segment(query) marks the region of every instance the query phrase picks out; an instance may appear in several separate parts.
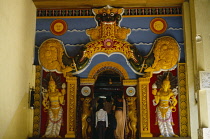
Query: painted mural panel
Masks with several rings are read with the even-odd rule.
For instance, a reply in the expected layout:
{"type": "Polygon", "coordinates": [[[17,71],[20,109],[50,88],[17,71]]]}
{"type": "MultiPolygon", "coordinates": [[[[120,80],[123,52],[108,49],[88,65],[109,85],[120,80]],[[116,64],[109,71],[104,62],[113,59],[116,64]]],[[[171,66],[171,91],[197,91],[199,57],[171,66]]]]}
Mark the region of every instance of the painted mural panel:
{"type": "MultiPolygon", "coordinates": [[[[94,138],[96,133],[94,126],[94,118],[96,107],[92,107],[93,103],[98,103],[94,98],[97,93],[97,89],[96,84],[102,73],[110,75],[109,77],[101,79],[107,80],[109,86],[105,89],[109,89],[114,86],[113,82],[119,79],[121,86],[117,88],[123,95],[127,104],[127,125],[132,124],[125,131],[125,138],[148,137],[156,137],[162,135],[167,137],[180,135],[179,106],[176,100],[179,100],[179,95],[175,94],[171,91],[171,96],[167,97],[165,101],[173,103],[173,110],[176,109],[173,113],[174,125],[172,131],[161,132],[162,127],[155,125],[157,119],[156,115],[157,109],[153,104],[155,96],[153,84],[161,78],[166,82],[166,74],[170,75],[170,79],[177,80],[178,68],[178,63],[185,63],[183,31],[182,18],[180,8],[145,8],[131,9],[113,8],[106,5],[106,8],[96,9],[92,11],[90,9],[76,10],[38,10],[37,15],[34,65],[42,65],[43,73],[41,78],[44,89],[49,87],[44,85],[44,80],[50,82],[50,76],[54,76],[53,80],[60,78],[59,83],[67,83],[66,93],[63,94],[66,105],[62,106],[64,126],[61,126],[59,136],[77,138],[94,138]],[[89,113],[84,122],[82,120],[85,110],[82,106],[88,97],[90,101],[85,105],[92,108],[86,113],[89,113]],[[85,87],[90,89],[87,96],[79,92],[85,87]],[[136,117],[144,117],[144,112],[148,114],[146,123],[136,117]],[[131,96],[126,92],[127,88],[132,88],[131,93],[137,92],[131,96]],[[75,116],[73,122],[69,118],[69,112],[72,112],[71,118],[75,116]],[[134,108],[131,115],[131,104],[134,108]],[[74,132],[82,131],[82,135],[74,132]],[[88,79],[83,85],[83,79],[88,79]],[[121,83],[127,80],[131,83],[121,83]],[[94,79],[95,84],[89,80],[94,79]],[[142,106],[146,101],[146,107],[142,106]],[[73,77],[78,77],[78,79],[73,79],[73,77]],[[144,79],[149,80],[144,83],[144,79]],[[144,99],[144,94],[148,96],[144,99]],[[76,107],[71,109],[71,105],[76,107]],[[145,110],[140,110],[140,108],[145,108],[145,110]],[[134,80],[139,83],[133,83],[134,80]],[[68,93],[72,94],[71,98],[68,93]],[[86,125],[84,130],[83,125],[86,125]]],[[[43,105],[41,108],[41,118],[40,131],[37,136],[41,136],[46,135],[46,126],[48,117],[44,110],[43,105]]],[[[180,85],[176,82],[175,87],[171,85],[166,89],[171,90],[180,85]]],[[[62,95],[62,87],[58,88],[62,95]]],[[[161,110],[159,111],[169,114],[173,114],[161,110]]],[[[157,89],[161,92],[161,86],[157,89]]]]}

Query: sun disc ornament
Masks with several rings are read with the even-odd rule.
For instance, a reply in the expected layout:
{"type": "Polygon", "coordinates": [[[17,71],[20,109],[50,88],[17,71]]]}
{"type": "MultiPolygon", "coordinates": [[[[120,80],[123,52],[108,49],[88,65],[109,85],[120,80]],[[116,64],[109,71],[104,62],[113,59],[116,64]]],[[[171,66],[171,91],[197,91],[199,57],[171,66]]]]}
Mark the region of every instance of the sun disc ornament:
{"type": "Polygon", "coordinates": [[[64,34],[67,30],[67,24],[64,20],[60,19],[57,19],[53,21],[50,26],[50,31],[55,35],[60,36],[64,34]]]}
{"type": "Polygon", "coordinates": [[[157,34],[161,34],[165,32],[167,28],[167,22],[162,18],[154,18],[150,23],[150,28],[153,33],[157,34]]]}
{"type": "Polygon", "coordinates": [[[91,92],[91,91],[90,87],[86,86],[82,88],[81,91],[82,95],[85,96],[89,96],[91,92]]]}
{"type": "Polygon", "coordinates": [[[129,96],[134,96],[136,92],[135,88],[133,87],[128,87],[126,90],[126,94],[129,96]]]}

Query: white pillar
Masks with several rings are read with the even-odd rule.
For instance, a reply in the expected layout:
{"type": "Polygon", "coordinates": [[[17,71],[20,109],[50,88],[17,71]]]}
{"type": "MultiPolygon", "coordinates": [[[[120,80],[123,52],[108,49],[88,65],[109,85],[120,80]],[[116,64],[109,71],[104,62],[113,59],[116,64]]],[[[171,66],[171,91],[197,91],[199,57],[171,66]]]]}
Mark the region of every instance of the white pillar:
{"type": "Polygon", "coordinates": [[[210,72],[204,71],[200,71],[200,89],[198,95],[198,101],[199,119],[199,123],[198,136],[199,139],[210,139],[210,101],[210,72]]]}
{"type": "Polygon", "coordinates": [[[210,101],[209,103],[210,97],[210,90],[199,90],[198,98],[199,114],[199,122],[200,120],[199,124],[200,128],[209,128],[210,126],[210,101]]]}
{"type": "Polygon", "coordinates": [[[194,57],[193,52],[194,54],[194,49],[192,41],[192,26],[190,6],[189,2],[184,2],[183,5],[183,25],[185,44],[185,49],[186,67],[186,75],[187,93],[188,99],[189,105],[188,103],[189,111],[189,117],[190,119],[188,121],[190,129],[188,129],[189,133],[188,133],[191,137],[193,139],[197,139],[198,137],[197,129],[199,128],[198,121],[198,109],[195,96],[195,81],[196,83],[195,74],[195,66],[194,57]]]}

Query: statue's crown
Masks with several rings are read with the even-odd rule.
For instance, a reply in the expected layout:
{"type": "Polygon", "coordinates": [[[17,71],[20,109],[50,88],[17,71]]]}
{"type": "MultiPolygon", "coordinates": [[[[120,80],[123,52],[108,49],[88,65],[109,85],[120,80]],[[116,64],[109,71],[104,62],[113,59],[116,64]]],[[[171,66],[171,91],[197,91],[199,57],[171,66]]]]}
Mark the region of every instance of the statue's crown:
{"type": "Polygon", "coordinates": [[[170,82],[169,77],[169,71],[166,77],[163,81],[164,82],[170,82]]]}
{"type": "Polygon", "coordinates": [[[50,79],[49,84],[55,84],[55,82],[52,76],[50,76],[50,79]]]}

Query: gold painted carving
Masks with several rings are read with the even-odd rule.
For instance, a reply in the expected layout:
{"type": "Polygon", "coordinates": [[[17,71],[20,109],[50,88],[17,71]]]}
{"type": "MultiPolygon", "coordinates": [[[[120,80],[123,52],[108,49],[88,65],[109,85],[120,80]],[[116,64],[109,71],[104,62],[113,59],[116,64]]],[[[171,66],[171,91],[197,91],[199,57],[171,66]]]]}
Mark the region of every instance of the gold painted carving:
{"type": "Polygon", "coordinates": [[[96,14],[100,14],[107,13],[108,14],[113,13],[122,14],[123,13],[123,9],[121,8],[114,8],[109,6],[105,6],[107,7],[104,7],[100,9],[93,9],[93,12],[96,14]]]}
{"type": "Polygon", "coordinates": [[[94,54],[101,52],[103,52],[109,55],[110,54],[114,52],[119,52],[125,55],[127,59],[134,59],[134,61],[137,61],[134,56],[133,50],[130,49],[131,45],[131,44],[124,40],[127,38],[127,34],[129,34],[131,29],[121,28],[115,24],[102,24],[102,26],[92,29],[87,30],[87,34],[90,35],[91,39],[96,41],[89,42],[86,46],[87,49],[85,51],[83,57],[91,58],[94,54]]]}
{"type": "Polygon", "coordinates": [[[101,39],[103,40],[107,38],[114,39],[114,37],[116,41],[116,39],[120,39],[117,41],[124,40],[127,38],[128,34],[130,34],[131,30],[126,28],[122,28],[113,23],[114,24],[102,24],[102,26],[99,26],[95,28],[89,29],[86,30],[87,35],[89,35],[92,41],[93,40],[97,40],[101,39]]]}
{"type": "MultiPolygon", "coordinates": [[[[135,58],[134,53],[135,52],[131,49],[132,45],[129,42],[125,41],[127,38],[127,37],[131,32],[131,30],[127,28],[121,27],[117,25],[116,21],[108,22],[103,21],[100,25],[95,28],[88,29],[86,30],[86,34],[89,35],[92,41],[85,45],[86,49],[87,50],[83,51],[83,58],[82,56],[81,61],[85,58],[90,58],[97,53],[102,52],[103,52],[109,55],[110,54],[114,52],[119,52],[123,54],[127,59],[132,59],[136,62],[139,61],[135,58]]],[[[108,6],[105,7],[100,9],[93,9],[94,15],[106,13],[109,14],[111,13],[116,14],[121,14],[123,13],[123,9],[121,8],[115,8],[108,6]]]]}
{"type": "Polygon", "coordinates": [[[92,99],[93,98],[87,97],[86,98],[82,98],[83,104],[82,119],[82,135],[83,139],[87,139],[88,138],[87,134],[87,130],[89,134],[91,131],[91,127],[88,123],[87,120],[88,116],[89,118],[91,114],[90,105],[90,103],[92,99]]]}
{"type": "Polygon", "coordinates": [[[145,71],[146,72],[160,71],[161,69],[166,70],[173,68],[177,63],[179,59],[179,54],[180,52],[178,44],[174,38],[167,36],[166,36],[159,38],[155,43],[153,52],[154,54],[155,60],[152,66],[152,67],[147,68],[145,71]]]}
{"type": "Polygon", "coordinates": [[[76,134],[75,136],[76,128],[76,102],[77,86],[77,77],[72,77],[68,76],[66,77],[67,85],[67,101],[68,99],[67,108],[67,134],[64,136],[67,138],[75,138],[76,134]]]}
{"type": "Polygon", "coordinates": [[[40,122],[40,113],[41,105],[40,101],[41,95],[40,97],[41,85],[41,78],[42,70],[41,66],[36,66],[36,70],[35,85],[34,103],[34,111],[33,126],[33,137],[39,137],[40,133],[39,134],[40,122]]]}
{"type": "Polygon", "coordinates": [[[136,86],[137,84],[137,80],[123,80],[123,86],[136,86]]]}
{"type": "Polygon", "coordinates": [[[140,136],[143,137],[152,137],[152,135],[150,131],[150,115],[149,98],[149,86],[150,78],[139,78],[139,82],[138,87],[139,91],[138,95],[139,94],[138,98],[140,103],[140,108],[139,112],[140,118],[140,123],[141,121],[139,129],[141,129],[140,136]]]}
{"type": "Polygon", "coordinates": [[[89,73],[88,78],[93,78],[97,77],[100,73],[106,70],[113,70],[117,72],[118,74],[119,72],[119,75],[125,79],[129,79],[128,73],[127,72],[120,64],[113,62],[103,62],[99,64],[92,68],[92,69],[89,73]]]}
{"type": "MultiPolygon", "coordinates": [[[[130,34],[130,29],[122,28],[118,26],[115,26],[117,25],[113,23],[111,24],[104,24],[101,26],[97,26],[97,27],[92,29],[88,29],[86,32],[91,38],[93,40],[97,40],[104,37],[109,36],[114,37],[114,36],[118,39],[126,40],[124,39],[126,39],[128,34],[130,34]]],[[[116,14],[120,14],[120,16],[123,12],[124,11],[123,8],[114,8],[109,6],[105,6],[107,7],[104,7],[100,9],[93,9],[93,12],[95,15],[100,14],[105,14],[103,13],[109,14],[111,13],[116,14]]]]}
{"type": "Polygon", "coordinates": [[[129,111],[128,114],[129,119],[129,123],[128,126],[131,131],[131,139],[136,139],[137,123],[137,114],[136,101],[136,97],[128,97],[126,98],[129,111]]]}
{"type": "Polygon", "coordinates": [[[147,85],[141,85],[143,95],[142,93],[142,103],[140,104],[142,104],[143,118],[144,120],[142,122],[143,131],[148,131],[148,118],[147,114],[148,116],[147,103],[149,102],[146,102],[147,98],[147,85]]]}
{"type": "Polygon", "coordinates": [[[188,115],[187,111],[188,113],[187,97],[188,99],[187,95],[186,80],[185,69],[186,71],[185,64],[186,63],[179,63],[178,68],[178,75],[179,89],[180,89],[179,91],[180,97],[179,101],[180,105],[179,103],[180,109],[179,107],[180,111],[180,136],[183,137],[187,137],[188,135],[188,115]]]}
{"type": "Polygon", "coordinates": [[[95,81],[95,79],[85,78],[81,78],[80,81],[80,85],[94,85],[95,81]]]}
{"type": "Polygon", "coordinates": [[[64,65],[62,61],[62,57],[64,53],[64,50],[63,45],[59,40],[52,38],[47,40],[42,43],[39,49],[39,59],[40,63],[45,69],[50,70],[57,70],[59,72],[63,72],[64,76],[65,77],[66,77],[66,73],[71,71],[73,70],[72,67],[66,66],[64,65]]]}

